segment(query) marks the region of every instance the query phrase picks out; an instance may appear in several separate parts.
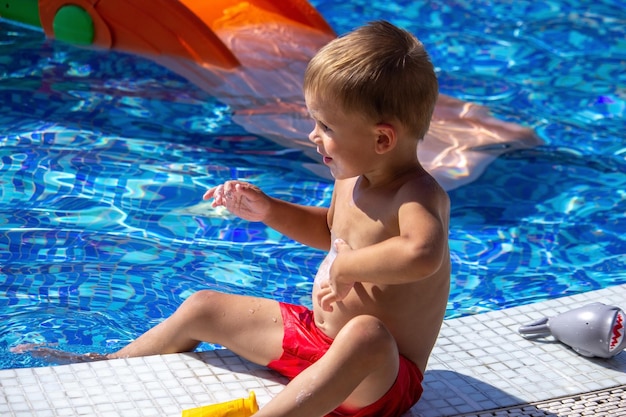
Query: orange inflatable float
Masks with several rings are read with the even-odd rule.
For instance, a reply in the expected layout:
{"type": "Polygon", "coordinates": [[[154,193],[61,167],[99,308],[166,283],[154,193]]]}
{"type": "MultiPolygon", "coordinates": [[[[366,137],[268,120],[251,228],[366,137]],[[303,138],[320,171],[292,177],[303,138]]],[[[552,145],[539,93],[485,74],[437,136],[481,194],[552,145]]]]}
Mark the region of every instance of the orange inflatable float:
{"type": "MultiPolygon", "coordinates": [[[[84,47],[131,53],[150,59],[185,78],[231,108],[233,120],[251,133],[268,138],[289,149],[298,149],[318,161],[318,154],[307,138],[312,124],[306,110],[302,90],[303,74],[310,59],[319,48],[336,36],[333,30],[311,5],[303,0],[5,0],[0,17],[42,28],[46,36],[84,47]]],[[[441,94],[436,107],[430,129],[418,151],[423,166],[448,190],[470,182],[477,178],[488,164],[504,152],[536,146],[541,142],[530,129],[494,118],[485,107],[461,101],[441,94]]],[[[321,176],[328,176],[328,170],[321,164],[312,162],[308,167],[321,176]]]]}
{"type": "Polygon", "coordinates": [[[334,35],[329,25],[308,2],[300,0],[281,0],[280,5],[268,0],[241,1],[236,0],[25,0],[7,0],[0,13],[0,17],[42,28],[47,37],[78,45],[103,49],[110,49],[150,57],[165,55],[186,59],[202,64],[209,64],[228,69],[239,66],[240,62],[214,32],[225,26],[232,26],[233,22],[262,24],[278,22],[282,20],[312,28],[334,35]]]}

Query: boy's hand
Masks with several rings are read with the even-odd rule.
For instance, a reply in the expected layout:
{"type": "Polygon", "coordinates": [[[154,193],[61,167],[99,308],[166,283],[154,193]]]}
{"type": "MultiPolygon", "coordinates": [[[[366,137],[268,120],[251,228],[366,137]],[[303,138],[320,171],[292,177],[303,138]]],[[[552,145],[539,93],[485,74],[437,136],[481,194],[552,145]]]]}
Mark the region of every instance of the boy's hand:
{"type": "Polygon", "coordinates": [[[203,196],[204,200],[214,199],[212,207],[223,206],[231,213],[239,217],[249,221],[264,221],[270,210],[270,198],[257,187],[249,183],[238,181],[228,181],[223,184],[209,189],[203,196]]]}
{"type": "Polygon", "coordinates": [[[330,256],[331,265],[324,265],[325,261],[320,268],[319,275],[315,278],[320,288],[317,293],[317,301],[324,311],[333,311],[332,304],[343,300],[354,286],[354,282],[346,283],[338,282],[335,276],[331,273],[333,260],[343,252],[352,250],[348,244],[343,239],[336,239],[333,243],[330,256]],[[335,253],[334,257],[332,254],[333,250],[335,253]]]}

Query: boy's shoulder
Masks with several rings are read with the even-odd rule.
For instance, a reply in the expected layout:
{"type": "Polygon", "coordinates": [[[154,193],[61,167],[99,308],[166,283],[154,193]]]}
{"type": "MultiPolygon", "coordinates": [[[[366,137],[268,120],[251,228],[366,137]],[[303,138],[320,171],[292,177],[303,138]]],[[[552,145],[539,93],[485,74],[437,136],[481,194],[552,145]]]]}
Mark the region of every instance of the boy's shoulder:
{"type": "Polygon", "coordinates": [[[421,169],[398,178],[398,180],[395,186],[399,195],[403,195],[408,194],[408,195],[415,194],[419,196],[426,196],[447,195],[447,193],[434,177],[427,171],[422,168],[421,169]]]}
{"type": "Polygon", "coordinates": [[[450,202],[448,194],[435,178],[431,176],[428,172],[424,172],[424,174],[406,178],[399,187],[395,195],[397,205],[414,202],[423,207],[433,209],[440,213],[449,211],[450,202]]]}

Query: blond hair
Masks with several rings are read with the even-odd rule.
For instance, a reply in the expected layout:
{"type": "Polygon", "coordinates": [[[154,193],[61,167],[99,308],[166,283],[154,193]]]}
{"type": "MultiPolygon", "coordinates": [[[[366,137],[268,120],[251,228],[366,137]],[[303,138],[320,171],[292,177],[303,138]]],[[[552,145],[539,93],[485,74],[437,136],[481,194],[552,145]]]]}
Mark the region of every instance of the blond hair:
{"type": "Polygon", "coordinates": [[[377,21],[370,23],[332,41],[322,48],[311,60],[306,70],[304,80],[304,91],[339,105],[342,110],[348,113],[358,113],[374,120],[378,123],[398,121],[418,139],[422,139],[428,130],[438,94],[438,83],[433,66],[423,45],[413,34],[384,21],[377,21]]]}

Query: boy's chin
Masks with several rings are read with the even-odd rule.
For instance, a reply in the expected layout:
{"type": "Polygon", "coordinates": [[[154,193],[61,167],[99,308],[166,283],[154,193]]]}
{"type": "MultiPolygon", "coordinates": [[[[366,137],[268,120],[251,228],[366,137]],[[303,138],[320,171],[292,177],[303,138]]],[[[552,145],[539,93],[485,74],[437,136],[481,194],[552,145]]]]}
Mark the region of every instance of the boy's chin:
{"type": "Polygon", "coordinates": [[[349,178],[351,177],[345,174],[341,172],[337,172],[336,170],[330,169],[330,174],[334,180],[343,180],[349,178]]]}

